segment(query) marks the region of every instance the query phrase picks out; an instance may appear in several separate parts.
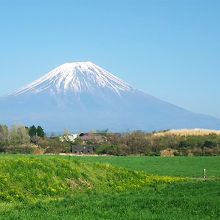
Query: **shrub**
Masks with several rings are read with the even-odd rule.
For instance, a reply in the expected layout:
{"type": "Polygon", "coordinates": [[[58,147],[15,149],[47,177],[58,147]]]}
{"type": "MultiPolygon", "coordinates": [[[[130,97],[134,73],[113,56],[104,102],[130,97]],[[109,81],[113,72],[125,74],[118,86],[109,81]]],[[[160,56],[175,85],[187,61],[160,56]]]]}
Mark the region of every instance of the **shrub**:
{"type": "Polygon", "coordinates": [[[118,148],[116,146],[112,146],[106,145],[108,146],[103,145],[98,147],[95,149],[95,152],[98,154],[106,154],[113,155],[117,155],[118,151],[118,148]]]}
{"type": "Polygon", "coordinates": [[[36,145],[30,144],[24,144],[20,145],[11,145],[4,148],[4,152],[6,153],[19,154],[33,154],[35,153],[37,149],[39,149],[36,145]]]}

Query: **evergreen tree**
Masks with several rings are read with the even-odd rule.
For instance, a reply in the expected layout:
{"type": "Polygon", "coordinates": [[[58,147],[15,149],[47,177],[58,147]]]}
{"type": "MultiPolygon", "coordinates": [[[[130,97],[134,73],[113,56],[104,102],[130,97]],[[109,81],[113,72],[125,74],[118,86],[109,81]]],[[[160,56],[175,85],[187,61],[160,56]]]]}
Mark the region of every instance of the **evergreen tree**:
{"type": "Polygon", "coordinates": [[[31,137],[35,137],[37,134],[37,129],[34,125],[30,127],[29,130],[29,136],[31,137]]]}
{"type": "Polygon", "coordinates": [[[41,138],[45,137],[45,133],[42,127],[40,125],[39,127],[38,125],[37,130],[36,132],[38,137],[43,137],[41,138]]]}

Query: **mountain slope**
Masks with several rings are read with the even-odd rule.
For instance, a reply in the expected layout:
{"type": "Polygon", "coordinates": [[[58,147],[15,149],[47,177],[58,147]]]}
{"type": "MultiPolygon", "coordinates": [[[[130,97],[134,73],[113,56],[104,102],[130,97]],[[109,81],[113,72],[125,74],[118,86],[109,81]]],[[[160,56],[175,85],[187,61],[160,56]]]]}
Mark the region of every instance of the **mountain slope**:
{"type": "Polygon", "coordinates": [[[90,62],[65,63],[58,67],[39,79],[19,90],[7,96],[0,99],[0,106],[1,110],[0,119],[0,123],[10,123],[40,124],[45,127],[48,131],[62,131],[66,128],[77,131],[86,131],[109,128],[114,131],[137,130],[156,130],[182,128],[199,128],[220,129],[220,120],[213,117],[197,114],[191,112],[166,102],[162,101],[134,88],[100,67],[90,62]]]}

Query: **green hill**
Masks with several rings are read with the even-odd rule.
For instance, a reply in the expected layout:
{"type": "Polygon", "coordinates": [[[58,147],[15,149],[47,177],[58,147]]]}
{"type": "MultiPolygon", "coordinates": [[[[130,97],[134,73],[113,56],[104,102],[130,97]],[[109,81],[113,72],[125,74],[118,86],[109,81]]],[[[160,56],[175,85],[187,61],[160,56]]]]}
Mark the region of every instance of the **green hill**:
{"type": "Polygon", "coordinates": [[[39,157],[12,156],[8,157],[2,157],[0,161],[0,197],[1,201],[35,201],[39,199],[43,199],[49,197],[54,198],[63,197],[72,194],[76,194],[83,191],[99,190],[110,191],[108,190],[121,191],[129,189],[136,189],[148,185],[152,185],[160,183],[171,183],[186,180],[182,178],[164,177],[149,175],[143,172],[131,171],[121,168],[114,167],[108,164],[90,164],[71,159],[71,160],[54,157],[39,157]]]}

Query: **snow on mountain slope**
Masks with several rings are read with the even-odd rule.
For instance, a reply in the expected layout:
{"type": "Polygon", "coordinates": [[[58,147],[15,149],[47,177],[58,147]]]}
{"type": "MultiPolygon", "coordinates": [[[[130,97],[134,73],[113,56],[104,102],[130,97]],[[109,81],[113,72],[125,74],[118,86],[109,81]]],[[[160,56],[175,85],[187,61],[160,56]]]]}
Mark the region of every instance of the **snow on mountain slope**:
{"type": "Polygon", "coordinates": [[[51,94],[55,94],[72,92],[77,93],[87,91],[94,91],[98,88],[104,88],[112,91],[120,95],[120,91],[129,91],[133,90],[132,87],[107,71],[91,62],[77,62],[73,63],[67,63],[60,66],[51,71],[47,74],[39,79],[10,95],[15,96],[21,95],[23,94],[48,92],[51,94]]]}

